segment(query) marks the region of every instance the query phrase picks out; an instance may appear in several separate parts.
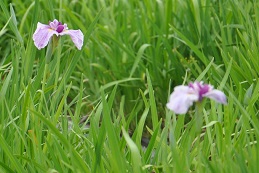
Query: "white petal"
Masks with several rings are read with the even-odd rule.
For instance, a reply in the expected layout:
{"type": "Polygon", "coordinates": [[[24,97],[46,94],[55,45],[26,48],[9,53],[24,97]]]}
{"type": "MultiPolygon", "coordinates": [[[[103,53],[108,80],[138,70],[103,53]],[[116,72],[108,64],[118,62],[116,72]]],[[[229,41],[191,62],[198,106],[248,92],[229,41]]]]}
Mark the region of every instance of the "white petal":
{"type": "Polygon", "coordinates": [[[50,26],[45,24],[43,24],[39,22],[38,21],[37,26],[35,33],[39,31],[38,30],[42,29],[46,29],[50,28],[50,26]]]}
{"type": "Polygon", "coordinates": [[[175,87],[174,91],[170,96],[169,102],[166,104],[167,108],[173,111],[177,114],[184,114],[188,112],[189,107],[193,105],[193,102],[198,100],[198,95],[195,93],[193,93],[192,89],[186,86],[179,86],[175,87]]]}
{"type": "Polygon", "coordinates": [[[76,47],[77,47],[80,51],[83,45],[84,37],[84,36],[82,32],[80,31],[82,30],[65,30],[62,32],[58,34],[63,35],[69,35],[71,38],[76,47]]]}
{"type": "Polygon", "coordinates": [[[48,43],[51,37],[55,34],[57,34],[57,32],[51,29],[50,28],[48,25],[43,25],[45,24],[38,23],[37,26],[37,28],[34,34],[33,35],[33,40],[35,45],[39,50],[45,47],[48,43]]]}
{"type": "Polygon", "coordinates": [[[223,92],[219,90],[214,89],[208,92],[209,93],[204,94],[204,97],[207,97],[216,101],[223,104],[227,104],[227,100],[226,96],[223,92]]]}

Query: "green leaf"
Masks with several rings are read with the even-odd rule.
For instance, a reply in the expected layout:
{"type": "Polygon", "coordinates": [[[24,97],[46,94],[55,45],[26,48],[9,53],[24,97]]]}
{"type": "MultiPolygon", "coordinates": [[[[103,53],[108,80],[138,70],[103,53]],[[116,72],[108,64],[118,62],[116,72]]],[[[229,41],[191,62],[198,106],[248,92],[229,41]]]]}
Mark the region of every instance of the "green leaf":
{"type": "Polygon", "coordinates": [[[217,121],[211,121],[211,122],[202,127],[203,128],[211,127],[212,126],[217,123],[220,123],[217,121]]]}
{"type": "Polygon", "coordinates": [[[127,133],[124,128],[122,128],[122,132],[125,139],[127,143],[129,148],[130,148],[132,160],[132,164],[133,172],[136,173],[142,172],[141,165],[142,167],[141,157],[137,146],[127,133]]]}

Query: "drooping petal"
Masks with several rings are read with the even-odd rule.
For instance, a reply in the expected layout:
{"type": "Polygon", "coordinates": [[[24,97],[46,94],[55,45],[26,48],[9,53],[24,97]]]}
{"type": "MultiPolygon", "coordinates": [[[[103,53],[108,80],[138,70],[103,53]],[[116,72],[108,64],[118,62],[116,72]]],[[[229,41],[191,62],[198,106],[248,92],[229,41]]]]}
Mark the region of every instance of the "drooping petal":
{"type": "Polygon", "coordinates": [[[41,29],[46,29],[50,28],[50,26],[45,24],[40,23],[39,21],[37,24],[37,27],[35,33],[39,32],[37,31],[41,29]]]}
{"type": "Polygon", "coordinates": [[[170,96],[169,102],[166,104],[167,108],[173,111],[177,114],[183,114],[187,113],[188,110],[190,106],[192,106],[194,101],[197,101],[199,97],[196,93],[192,91],[192,88],[185,86],[178,86],[176,87],[175,87],[174,91],[170,96]]]}
{"type": "Polygon", "coordinates": [[[54,34],[58,34],[57,32],[51,29],[48,25],[43,25],[45,24],[38,23],[37,28],[34,34],[33,35],[33,40],[35,45],[39,50],[45,47],[48,43],[50,39],[54,34]]]}
{"type": "Polygon", "coordinates": [[[226,96],[223,92],[219,90],[214,89],[212,90],[202,96],[207,97],[216,101],[223,104],[227,104],[227,100],[226,96]]]}
{"type": "Polygon", "coordinates": [[[65,30],[62,32],[58,34],[61,35],[69,35],[71,38],[76,47],[77,47],[80,51],[83,45],[84,36],[82,32],[80,31],[82,30],[65,30]]]}

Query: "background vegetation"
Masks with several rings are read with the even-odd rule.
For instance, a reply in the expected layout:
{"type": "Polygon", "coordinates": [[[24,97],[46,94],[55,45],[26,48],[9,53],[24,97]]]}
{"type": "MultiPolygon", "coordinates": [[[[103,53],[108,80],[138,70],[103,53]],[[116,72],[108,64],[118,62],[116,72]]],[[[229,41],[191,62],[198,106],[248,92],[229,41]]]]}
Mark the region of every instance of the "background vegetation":
{"type": "Polygon", "coordinates": [[[259,3],[255,0],[159,0],[155,1],[91,0],[14,0],[10,1],[0,1],[0,124],[0,172],[149,172],[259,172],[259,150],[257,142],[259,135],[258,109],[259,85],[258,78],[259,58],[259,3]],[[203,130],[198,135],[193,132],[193,123],[194,107],[185,115],[176,115],[165,108],[169,95],[175,86],[197,80],[206,82],[225,92],[228,98],[228,104],[223,106],[208,100],[203,110],[203,130]],[[32,37],[38,22],[47,23],[55,18],[67,24],[70,29],[81,29],[85,36],[83,49],[79,52],[68,37],[61,37],[49,64],[46,63],[46,49],[39,50],[34,46],[32,37]]]}

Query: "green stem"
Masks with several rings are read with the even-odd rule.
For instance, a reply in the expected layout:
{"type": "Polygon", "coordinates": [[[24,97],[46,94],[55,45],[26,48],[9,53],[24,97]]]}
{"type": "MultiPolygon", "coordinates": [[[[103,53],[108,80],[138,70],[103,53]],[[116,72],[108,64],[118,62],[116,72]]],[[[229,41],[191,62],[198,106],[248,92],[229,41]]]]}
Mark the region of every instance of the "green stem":
{"type": "MultiPolygon", "coordinates": [[[[202,102],[198,102],[196,103],[195,112],[195,133],[196,143],[195,141],[197,148],[196,146],[197,152],[197,154],[198,160],[202,159],[198,157],[201,157],[202,148],[201,143],[201,139],[200,137],[202,128],[203,120],[203,113],[204,101],[200,101],[202,102]]],[[[201,166],[199,162],[197,165],[197,170],[201,166]]]]}
{"type": "MultiPolygon", "coordinates": [[[[58,46],[57,50],[58,48],[57,52],[58,50],[57,57],[57,64],[55,74],[55,79],[54,88],[54,92],[56,91],[57,87],[58,80],[59,76],[60,63],[61,55],[61,46],[58,45],[57,48],[58,46]]],[[[59,3],[59,21],[62,21],[62,0],[60,0],[59,3]]],[[[58,39],[57,37],[57,41],[59,41],[58,39]]]]}
{"type": "Polygon", "coordinates": [[[39,103],[38,111],[41,112],[42,112],[42,106],[44,97],[44,93],[46,82],[48,70],[48,63],[45,63],[45,66],[44,71],[42,84],[41,95],[39,103]]]}
{"type": "Polygon", "coordinates": [[[55,92],[57,88],[58,81],[59,75],[60,66],[61,52],[61,46],[58,46],[57,49],[58,49],[57,52],[57,61],[55,75],[54,91],[55,92]]]}
{"type": "Polygon", "coordinates": [[[203,123],[202,119],[203,115],[202,113],[203,109],[203,102],[197,102],[196,105],[195,110],[195,114],[196,124],[195,122],[196,126],[196,135],[199,134],[200,134],[202,126],[202,121],[203,123]]]}
{"type": "Polygon", "coordinates": [[[49,63],[51,60],[51,59],[53,52],[53,45],[52,41],[54,40],[51,39],[48,45],[46,53],[45,62],[44,74],[43,75],[42,88],[41,99],[40,97],[39,107],[38,111],[40,112],[42,108],[43,99],[44,97],[44,93],[46,82],[47,75],[48,71],[48,67],[49,63]]]}

